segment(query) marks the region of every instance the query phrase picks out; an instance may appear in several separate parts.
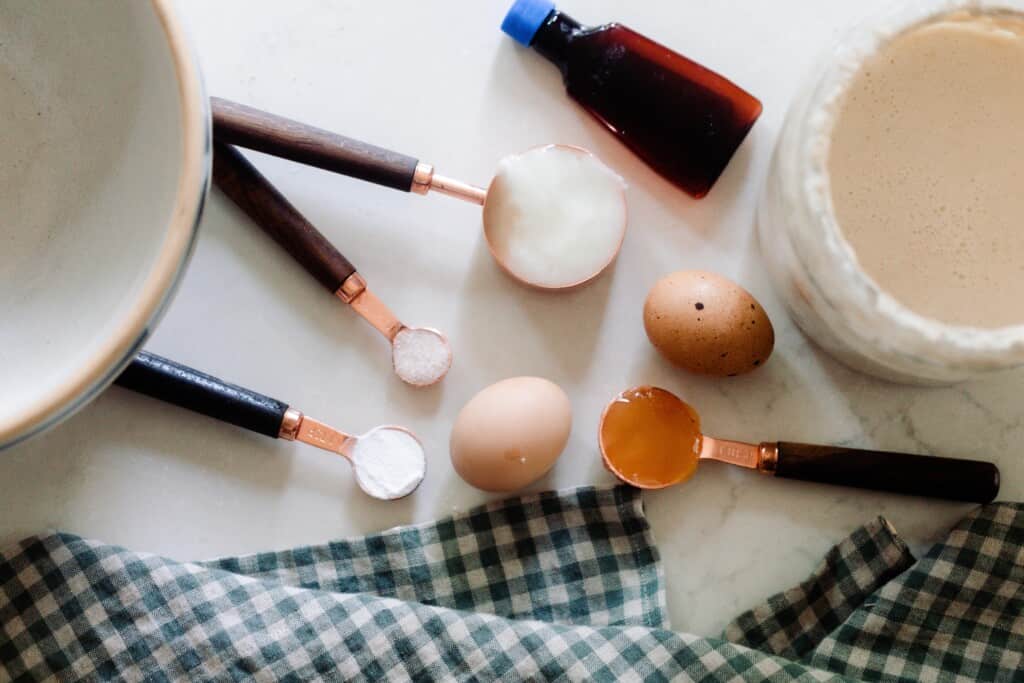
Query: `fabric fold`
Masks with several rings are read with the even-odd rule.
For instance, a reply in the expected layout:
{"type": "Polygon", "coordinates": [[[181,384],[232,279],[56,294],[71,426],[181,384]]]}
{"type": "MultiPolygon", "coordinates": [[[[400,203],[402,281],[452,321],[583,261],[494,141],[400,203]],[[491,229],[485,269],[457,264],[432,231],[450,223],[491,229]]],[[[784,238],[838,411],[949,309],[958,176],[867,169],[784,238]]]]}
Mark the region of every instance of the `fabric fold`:
{"type": "Polygon", "coordinates": [[[871,600],[855,611],[816,647],[806,663],[827,668],[860,680],[920,680],[1024,681],[1024,504],[997,504],[978,509],[956,525],[943,542],[932,547],[915,565],[874,593],[871,600]]]}
{"type": "Polygon", "coordinates": [[[1000,504],[977,510],[917,563],[884,518],[867,524],[835,547],[807,581],[741,616],[726,632],[734,641],[675,633],[667,629],[664,581],[639,491],[621,487],[538,494],[481,507],[434,522],[316,546],[195,563],[179,562],[61,533],[32,538],[0,556],[0,680],[201,680],[205,681],[406,680],[728,681],[741,680],[1015,680],[1024,661],[1024,507],[1000,504]]]}
{"type": "Polygon", "coordinates": [[[0,648],[0,672],[19,680],[180,680],[229,681],[388,680],[487,681],[496,680],[665,681],[680,677],[714,681],[745,679],[828,680],[838,677],[735,645],[638,625],[597,627],[505,618],[359,593],[343,593],[296,587],[217,569],[142,555],[63,534],[28,543],[12,565],[21,567],[16,576],[0,574],[4,595],[13,597],[0,611],[6,645],[0,648]],[[82,577],[76,586],[68,585],[71,576],[82,577]]]}
{"type": "Polygon", "coordinates": [[[628,487],[602,488],[587,487],[561,492],[548,492],[492,503],[440,520],[316,546],[213,560],[200,565],[290,586],[346,593],[362,593],[467,611],[569,624],[667,627],[667,608],[661,566],[639,491],[628,487]]]}
{"type": "Polygon", "coordinates": [[[727,626],[723,635],[727,640],[773,654],[799,661],[816,647],[881,587],[912,566],[914,557],[888,521],[880,517],[860,528],[830,550],[808,579],[790,589],[770,597],[763,604],[744,613],[727,626]]]}

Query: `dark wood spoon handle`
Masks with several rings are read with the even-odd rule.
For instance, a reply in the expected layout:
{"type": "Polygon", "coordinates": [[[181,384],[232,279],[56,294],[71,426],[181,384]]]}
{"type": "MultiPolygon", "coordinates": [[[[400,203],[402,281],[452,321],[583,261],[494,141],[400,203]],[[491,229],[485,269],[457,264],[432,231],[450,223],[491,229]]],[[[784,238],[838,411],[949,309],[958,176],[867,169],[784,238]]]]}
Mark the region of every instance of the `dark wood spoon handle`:
{"type": "Polygon", "coordinates": [[[214,139],[226,143],[254,150],[407,192],[411,190],[418,160],[414,158],[224,99],[211,97],[214,139]]]}
{"type": "Polygon", "coordinates": [[[117,385],[177,406],[274,438],[278,437],[288,405],[281,401],[229,383],[168,359],[142,351],[129,365],[115,381],[117,385]]]}
{"type": "Polygon", "coordinates": [[[213,174],[216,185],[229,197],[258,225],[290,254],[323,285],[333,293],[339,289],[344,281],[356,271],[355,267],[263,176],[253,166],[235,147],[219,142],[214,142],[213,174]]]}
{"type": "Polygon", "coordinates": [[[1000,482],[1000,472],[995,464],[988,462],[803,444],[780,442],[778,446],[778,458],[775,475],[784,478],[951,500],[981,503],[991,502],[998,494],[1000,482]]]}

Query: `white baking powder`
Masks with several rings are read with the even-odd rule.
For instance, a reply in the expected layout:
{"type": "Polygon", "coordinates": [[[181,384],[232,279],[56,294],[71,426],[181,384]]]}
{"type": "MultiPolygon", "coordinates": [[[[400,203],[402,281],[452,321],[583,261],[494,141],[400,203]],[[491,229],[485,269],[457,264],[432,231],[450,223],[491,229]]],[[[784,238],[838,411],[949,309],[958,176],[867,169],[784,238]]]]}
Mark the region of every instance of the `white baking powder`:
{"type": "Polygon", "coordinates": [[[425,475],[426,461],[422,445],[413,435],[401,429],[389,427],[379,427],[359,437],[352,451],[352,460],[357,481],[361,489],[372,497],[385,500],[393,500],[409,494],[421,483],[425,475]]]}
{"type": "Polygon", "coordinates": [[[393,342],[393,360],[395,371],[402,380],[410,384],[420,386],[431,385],[443,378],[450,367],[452,360],[451,350],[445,338],[439,333],[433,330],[422,328],[404,328],[398,333],[393,342]]]}

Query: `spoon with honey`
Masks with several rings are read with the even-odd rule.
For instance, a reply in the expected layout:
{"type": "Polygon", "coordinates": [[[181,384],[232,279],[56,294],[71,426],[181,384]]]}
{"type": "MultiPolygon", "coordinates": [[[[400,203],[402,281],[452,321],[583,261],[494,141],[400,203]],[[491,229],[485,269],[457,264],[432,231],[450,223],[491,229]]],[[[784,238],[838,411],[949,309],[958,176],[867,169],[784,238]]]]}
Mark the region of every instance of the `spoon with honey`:
{"type": "Polygon", "coordinates": [[[609,403],[602,416],[599,429],[599,444],[605,466],[620,480],[641,489],[661,489],[688,481],[696,472],[701,461],[713,460],[757,471],[776,477],[957,501],[988,503],[998,495],[1000,476],[997,466],[989,462],[827,446],[782,442],[753,444],[709,437],[702,434],[699,413],[668,390],[642,385],[622,392],[609,403]]]}
{"type": "Polygon", "coordinates": [[[219,142],[253,150],[405,192],[417,194],[441,193],[482,207],[483,234],[492,257],[503,271],[523,284],[542,290],[564,290],[578,287],[596,278],[614,262],[625,237],[627,218],[624,181],[587,150],[569,145],[545,145],[502,158],[496,174],[486,189],[436,173],[433,166],[412,157],[235,102],[213,97],[211,103],[214,138],[219,142]]]}

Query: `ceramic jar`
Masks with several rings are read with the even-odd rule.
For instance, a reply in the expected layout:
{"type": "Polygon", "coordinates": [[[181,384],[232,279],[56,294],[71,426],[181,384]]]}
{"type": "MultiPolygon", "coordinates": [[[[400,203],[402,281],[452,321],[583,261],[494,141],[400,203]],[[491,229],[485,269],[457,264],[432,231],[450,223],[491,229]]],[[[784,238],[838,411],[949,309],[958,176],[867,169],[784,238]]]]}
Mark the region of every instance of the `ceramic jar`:
{"type": "Polygon", "coordinates": [[[994,329],[979,329],[949,325],[914,313],[877,285],[859,266],[855,254],[841,233],[832,206],[827,164],[831,133],[845,92],[862,63],[894,36],[915,26],[955,11],[1011,12],[1024,15],[1024,0],[985,2],[965,0],[921,0],[901,5],[856,27],[831,49],[806,80],[786,117],[758,208],[758,234],[768,271],[800,327],[827,351],[854,368],[886,379],[917,384],[941,384],[964,380],[983,373],[1024,365],[1024,325],[994,329]]]}

